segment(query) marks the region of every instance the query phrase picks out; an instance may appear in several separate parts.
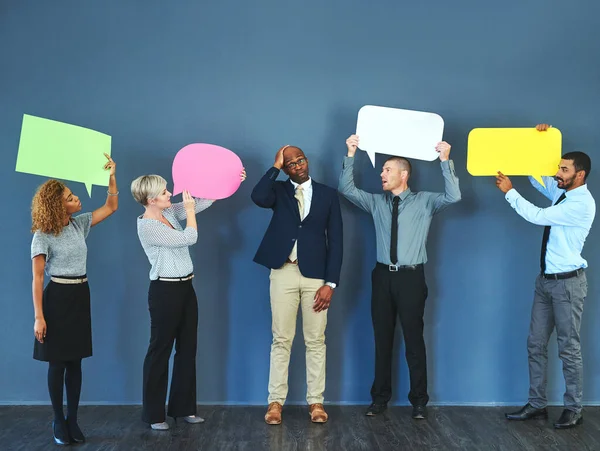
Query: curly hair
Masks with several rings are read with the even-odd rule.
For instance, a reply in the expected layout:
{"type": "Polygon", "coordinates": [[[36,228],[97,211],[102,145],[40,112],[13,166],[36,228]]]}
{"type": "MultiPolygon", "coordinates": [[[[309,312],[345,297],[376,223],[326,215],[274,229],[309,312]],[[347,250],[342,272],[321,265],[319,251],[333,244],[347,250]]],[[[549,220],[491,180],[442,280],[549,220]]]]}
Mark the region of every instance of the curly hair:
{"type": "Polygon", "coordinates": [[[66,210],[63,201],[63,193],[65,189],[65,184],[57,180],[51,179],[40,186],[33,197],[31,208],[32,220],[32,232],[40,231],[49,234],[59,235],[64,227],[63,223],[66,216],[66,210]]]}

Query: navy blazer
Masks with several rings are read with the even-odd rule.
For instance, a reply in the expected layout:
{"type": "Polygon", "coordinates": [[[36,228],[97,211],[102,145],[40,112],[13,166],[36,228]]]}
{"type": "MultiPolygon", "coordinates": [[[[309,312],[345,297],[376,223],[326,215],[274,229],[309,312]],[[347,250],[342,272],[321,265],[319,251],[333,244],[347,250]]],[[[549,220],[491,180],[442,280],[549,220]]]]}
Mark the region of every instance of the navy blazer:
{"type": "Polygon", "coordinates": [[[298,263],[301,274],[308,278],[323,279],[327,282],[339,283],[343,251],[342,220],[338,195],[336,190],[312,180],[312,200],[309,214],[301,221],[294,187],[289,179],[285,182],[276,180],[280,172],[277,168],[271,167],[253,189],[251,196],[254,203],[260,207],[273,209],[273,215],[267,230],[254,258],[255,262],[271,269],[281,268],[286,261],[297,239],[298,242],[298,263]]]}

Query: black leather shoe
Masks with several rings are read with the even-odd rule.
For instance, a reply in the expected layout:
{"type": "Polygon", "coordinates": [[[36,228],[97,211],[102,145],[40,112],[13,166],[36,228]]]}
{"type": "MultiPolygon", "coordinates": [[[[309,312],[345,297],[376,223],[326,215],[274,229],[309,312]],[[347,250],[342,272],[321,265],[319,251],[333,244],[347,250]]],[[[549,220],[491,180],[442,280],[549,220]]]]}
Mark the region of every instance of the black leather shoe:
{"type": "Polygon", "coordinates": [[[581,412],[579,413],[572,411],[573,410],[564,409],[558,421],[554,424],[554,428],[559,429],[565,429],[572,428],[583,423],[583,417],[581,412]]]}
{"type": "Polygon", "coordinates": [[[425,405],[417,405],[413,407],[412,416],[413,419],[426,419],[428,415],[427,410],[425,405]]]}
{"type": "Polygon", "coordinates": [[[375,416],[380,414],[384,412],[387,408],[387,404],[382,404],[372,403],[367,410],[365,415],[368,416],[375,416]]]}
{"type": "Polygon", "coordinates": [[[72,421],[67,417],[66,421],[67,425],[68,434],[71,442],[76,443],[85,443],[85,437],[78,425],[76,421],[72,421]]]}
{"type": "Polygon", "coordinates": [[[52,425],[54,440],[57,445],[69,445],[70,443],[69,436],[66,425],[65,421],[59,422],[53,421],[52,425]]]}
{"type": "Polygon", "coordinates": [[[518,411],[510,413],[505,414],[506,419],[511,420],[521,421],[536,418],[541,418],[548,419],[548,413],[546,408],[538,409],[535,408],[528,403],[518,411]]]}

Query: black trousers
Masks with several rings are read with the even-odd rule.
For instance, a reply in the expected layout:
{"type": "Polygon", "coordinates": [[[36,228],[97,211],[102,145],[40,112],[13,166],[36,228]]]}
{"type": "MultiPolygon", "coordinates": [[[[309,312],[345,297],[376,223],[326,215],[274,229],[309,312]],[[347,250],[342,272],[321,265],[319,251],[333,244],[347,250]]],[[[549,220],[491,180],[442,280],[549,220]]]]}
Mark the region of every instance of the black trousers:
{"type": "Polygon", "coordinates": [[[172,417],[181,417],[196,414],[196,360],[198,313],[197,299],[191,280],[179,282],[151,281],[148,298],[151,323],[151,337],[143,368],[143,405],[142,420],[148,423],[159,423],[165,421],[165,405],[168,382],[168,365],[174,342],[176,352],[174,358],[173,370],[167,414],[172,417]]]}
{"type": "Polygon", "coordinates": [[[401,269],[397,272],[391,272],[384,266],[377,265],[372,273],[372,300],[371,309],[375,340],[376,353],[375,360],[375,377],[371,390],[372,401],[381,405],[389,402],[392,394],[392,364],[394,335],[397,318],[399,318],[403,333],[406,350],[406,356],[410,377],[410,390],[408,398],[412,405],[426,405],[429,399],[427,388],[426,350],[423,335],[423,319],[425,303],[428,292],[422,264],[416,270],[401,269]]]}

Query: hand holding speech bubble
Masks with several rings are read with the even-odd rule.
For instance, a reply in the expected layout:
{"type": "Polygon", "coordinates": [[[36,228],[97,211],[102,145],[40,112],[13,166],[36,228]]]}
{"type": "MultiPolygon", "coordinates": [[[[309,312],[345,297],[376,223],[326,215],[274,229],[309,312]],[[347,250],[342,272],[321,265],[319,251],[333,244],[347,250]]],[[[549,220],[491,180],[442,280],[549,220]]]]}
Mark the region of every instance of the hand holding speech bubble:
{"type": "Polygon", "coordinates": [[[105,154],[111,155],[111,136],[78,126],[24,114],[16,165],[16,171],[31,174],[56,178],[84,183],[91,198],[92,185],[108,186],[109,176],[103,168],[106,162],[105,154]]]}
{"type": "Polygon", "coordinates": [[[200,143],[184,146],[175,156],[172,167],[172,173],[174,184],[173,194],[176,195],[186,190],[195,197],[215,200],[227,198],[234,194],[241,184],[240,175],[243,169],[242,161],[235,153],[225,148],[216,145],[200,143]]]}
{"type": "Polygon", "coordinates": [[[356,134],[360,137],[359,148],[367,152],[372,163],[375,167],[375,154],[379,153],[423,160],[432,161],[438,158],[439,154],[435,149],[437,144],[442,141],[444,122],[440,115],[433,113],[366,105],[359,109],[356,134]]]}
{"type": "Polygon", "coordinates": [[[554,176],[561,158],[561,147],[562,135],[559,129],[550,128],[546,131],[539,131],[534,128],[475,128],[468,135],[467,170],[472,176],[495,176],[499,170],[506,175],[530,175],[543,185],[542,176],[554,176]]]}

